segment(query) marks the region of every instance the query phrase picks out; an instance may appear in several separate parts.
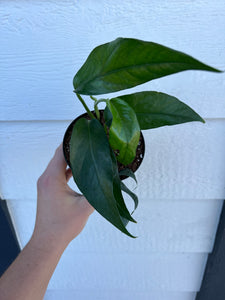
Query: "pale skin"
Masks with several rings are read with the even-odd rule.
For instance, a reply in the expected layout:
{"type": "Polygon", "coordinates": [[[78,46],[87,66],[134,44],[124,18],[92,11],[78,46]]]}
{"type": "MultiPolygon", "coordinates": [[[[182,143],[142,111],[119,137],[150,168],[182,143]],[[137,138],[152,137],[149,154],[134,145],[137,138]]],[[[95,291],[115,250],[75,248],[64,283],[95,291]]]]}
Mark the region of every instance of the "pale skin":
{"type": "Polygon", "coordinates": [[[37,185],[37,210],[35,226],[31,239],[16,259],[0,279],[0,300],[38,300],[43,299],[45,293],[50,279],[62,254],[70,242],[81,232],[94,209],[82,195],[78,194],[69,187],[67,183],[72,175],[71,170],[67,169],[67,165],[63,157],[62,144],[57,149],[54,156],[39,179],[37,185]]]}

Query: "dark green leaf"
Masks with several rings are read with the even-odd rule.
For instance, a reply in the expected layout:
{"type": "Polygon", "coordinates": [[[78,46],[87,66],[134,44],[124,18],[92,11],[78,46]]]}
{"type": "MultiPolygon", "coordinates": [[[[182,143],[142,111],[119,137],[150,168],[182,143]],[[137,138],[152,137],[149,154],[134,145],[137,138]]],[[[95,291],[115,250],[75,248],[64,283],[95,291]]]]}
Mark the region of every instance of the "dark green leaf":
{"type": "Polygon", "coordinates": [[[122,218],[120,216],[116,200],[114,194],[114,181],[115,175],[113,171],[114,166],[111,156],[111,150],[109,146],[108,139],[100,122],[95,119],[90,121],[82,118],[76,122],[74,126],[70,143],[70,160],[73,177],[78,187],[93,207],[105,218],[120,230],[131,237],[133,237],[127,230],[124,225],[122,218]]]}
{"type": "Polygon", "coordinates": [[[132,217],[129,212],[127,208],[122,194],[121,187],[121,182],[118,171],[117,161],[115,155],[111,149],[111,154],[113,165],[113,174],[114,172],[113,187],[114,195],[116,200],[118,209],[121,217],[123,218],[123,222],[127,222],[123,225],[127,226],[126,225],[128,222],[129,221],[136,223],[136,222],[132,217]]]}
{"type": "Polygon", "coordinates": [[[119,97],[126,102],[132,107],[136,114],[141,130],[159,127],[167,125],[173,125],[187,122],[196,121],[205,122],[196,112],[187,105],[176,98],[172,96],[163,93],[148,91],[142,92],[121,96],[119,97]]]}
{"type": "Polygon", "coordinates": [[[107,101],[107,105],[113,117],[112,123],[109,132],[109,142],[111,147],[115,150],[119,150],[119,154],[116,159],[123,164],[126,165],[132,162],[136,155],[136,148],[137,148],[140,136],[140,129],[138,121],[135,113],[131,107],[124,101],[118,98],[114,98],[109,101],[107,101]]]}
{"type": "Polygon", "coordinates": [[[76,93],[88,95],[96,95],[109,93],[133,87],[151,80],[186,70],[203,70],[207,71],[220,72],[220,71],[205,64],[197,60],[190,56],[162,45],[151,42],[128,38],[119,38],[111,42],[98,46],[91,52],[84,64],[75,76],[73,82],[76,93]]]}
{"type": "MultiPolygon", "coordinates": [[[[134,210],[137,208],[138,204],[138,199],[137,195],[132,192],[121,180],[121,187],[122,191],[126,192],[134,201],[135,207],[134,205],[134,210]]],[[[132,214],[134,212],[133,210],[132,214]]]]}
{"type": "Polygon", "coordinates": [[[135,175],[133,171],[131,169],[127,168],[122,170],[119,172],[120,177],[121,175],[130,177],[135,180],[135,181],[137,185],[137,180],[135,175]]]}

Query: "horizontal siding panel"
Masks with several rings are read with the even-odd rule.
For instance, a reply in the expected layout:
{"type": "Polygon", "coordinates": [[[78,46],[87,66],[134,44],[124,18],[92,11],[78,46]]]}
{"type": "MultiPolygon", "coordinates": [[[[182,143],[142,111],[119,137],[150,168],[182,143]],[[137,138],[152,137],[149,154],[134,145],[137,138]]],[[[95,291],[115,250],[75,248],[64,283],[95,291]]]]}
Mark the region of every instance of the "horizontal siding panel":
{"type": "MultiPolygon", "coordinates": [[[[211,120],[205,124],[197,123],[183,124],[178,126],[166,127],[145,131],[144,135],[146,143],[146,151],[144,161],[140,168],[137,172],[138,184],[136,191],[142,201],[147,201],[147,199],[168,199],[172,200],[191,199],[224,199],[225,195],[225,158],[224,154],[225,144],[225,120],[211,120]]],[[[36,200],[36,181],[43,171],[53,154],[56,147],[61,143],[64,133],[69,122],[2,122],[0,125],[0,157],[1,169],[0,173],[1,191],[2,195],[5,199],[18,200],[36,200]]],[[[131,181],[127,180],[128,185],[132,186],[131,181]]],[[[77,190],[74,184],[70,185],[77,190]]]]}
{"type": "Polygon", "coordinates": [[[90,253],[84,254],[75,252],[69,255],[65,252],[61,259],[49,284],[50,289],[74,289],[78,287],[82,290],[94,289],[99,290],[118,289],[134,291],[144,291],[148,290],[163,291],[176,291],[195,292],[199,290],[207,258],[207,254],[195,254],[177,253],[173,254],[163,253],[147,253],[144,255],[124,253],[114,255],[104,254],[99,255],[90,253]]]}
{"type": "MultiPolygon", "coordinates": [[[[67,250],[68,253],[96,253],[96,255],[104,254],[127,253],[135,253],[139,255],[143,255],[153,252],[186,252],[190,253],[197,252],[211,252],[213,247],[216,230],[223,202],[222,200],[199,200],[165,201],[142,201],[140,198],[140,204],[134,216],[138,223],[128,225],[129,231],[139,238],[134,239],[130,238],[123,234],[104,219],[101,215],[96,212],[93,213],[81,235],[71,242],[67,250]]],[[[36,202],[14,201],[8,201],[9,208],[14,221],[21,244],[23,248],[30,238],[33,230],[36,211],[36,202]]]]}
{"type": "Polygon", "coordinates": [[[143,292],[129,291],[122,291],[117,289],[115,290],[107,290],[109,291],[101,290],[92,290],[88,291],[86,290],[80,291],[79,289],[73,290],[52,290],[48,289],[46,293],[44,300],[60,300],[64,299],[69,300],[79,299],[86,300],[91,300],[95,299],[100,300],[116,300],[114,299],[123,300],[195,300],[196,293],[186,292],[171,292],[165,291],[167,292],[147,291],[143,292]]]}
{"type": "MultiPolygon", "coordinates": [[[[42,3],[31,1],[16,3],[19,1],[1,1],[0,6],[1,45],[0,54],[1,72],[0,76],[1,88],[1,103],[0,120],[68,120],[81,113],[82,108],[73,94],[72,79],[92,49],[96,46],[114,39],[119,36],[134,37],[145,40],[150,40],[187,53],[213,66],[224,70],[224,50],[225,46],[224,31],[224,1],[196,1],[190,5],[186,0],[178,1],[174,0],[167,2],[142,0],[141,4],[135,0],[116,1],[87,1],[83,2],[68,0],[59,3],[55,1],[46,1],[42,3]]],[[[144,89],[156,90],[172,94],[193,107],[201,115],[205,118],[225,118],[225,105],[224,96],[225,86],[224,82],[225,75],[204,72],[190,71],[157,80],[135,89],[137,91],[144,89]]]]}

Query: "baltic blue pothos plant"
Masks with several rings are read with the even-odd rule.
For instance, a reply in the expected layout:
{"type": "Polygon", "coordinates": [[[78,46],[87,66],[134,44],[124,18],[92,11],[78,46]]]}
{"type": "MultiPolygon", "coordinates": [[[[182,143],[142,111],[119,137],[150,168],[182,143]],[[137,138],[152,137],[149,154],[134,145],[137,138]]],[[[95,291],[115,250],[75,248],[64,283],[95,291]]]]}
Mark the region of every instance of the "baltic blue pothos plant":
{"type": "MultiPolygon", "coordinates": [[[[156,43],[129,38],[118,38],[114,41],[98,46],[92,51],[83,65],[73,79],[74,91],[91,119],[80,118],[74,125],[70,142],[70,162],[74,180],[80,190],[95,209],[105,218],[121,231],[129,236],[133,237],[126,228],[128,221],[136,222],[127,208],[122,194],[122,190],[128,193],[134,200],[134,208],[136,209],[138,202],[137,196],[127,188],[121,180],[117,165],[117,161],[126,166],[134,160],[140,136],[140,131],[164,126],[196,121],[205,122],[202,118],[191,108],[173,96],[164,93],[153,91],[144,91],[115,97],[110,99],[104,98],[96,99],[95,95],[107,94],[134,87],[143,83],[168,75],[187,70],[202,70],[216,72],[220,71],[201,62],[188,55],[156,43]],[[89,95],[94,102],[94,115],[90,110],[81,95],[89,95]],[[102,124],[98,107],[99,102],[105,102],[104,116],[105,122],[102,124]]],[[[134,174],[129,170],[122,173],[135,178],[134,174]]]]}

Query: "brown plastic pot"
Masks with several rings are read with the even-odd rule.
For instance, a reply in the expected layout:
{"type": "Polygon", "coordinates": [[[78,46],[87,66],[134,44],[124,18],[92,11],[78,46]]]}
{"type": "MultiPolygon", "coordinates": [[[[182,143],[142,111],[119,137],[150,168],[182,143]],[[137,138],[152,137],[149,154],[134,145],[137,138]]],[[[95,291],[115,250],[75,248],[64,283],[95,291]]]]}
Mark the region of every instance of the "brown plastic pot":
{"type": "MultiPolygon", "coordinates": [[[[138,147],[137,146],[136,155],[134,159],[131,164],[125,166],[119,162],[117,162],[119,172],[124,169],[127,168],[131,169],[134,173],[139,168],[143,160],[145,152],[145,145],[144,138],[141,131],[138,147]]],[[[71,122],[71,123],[68,127],[65,133],[63,141],[63,151],[65,159],[70,168],[71,167],[70,160],[70,141],[74,125],[81,118],[85,118],[89,120],[90,120],[90,116],[86,113],[84,113],[71,122]]],[[[105,111],[101,110],[100,111],[100,120],[103,125],[104,123],[103,112],[105,111]]],[[[123,180],[128,177],[123,175],[119,177],[123,180]]],[[[94,111],[91,112],[95,115],[94,111]]]]}

